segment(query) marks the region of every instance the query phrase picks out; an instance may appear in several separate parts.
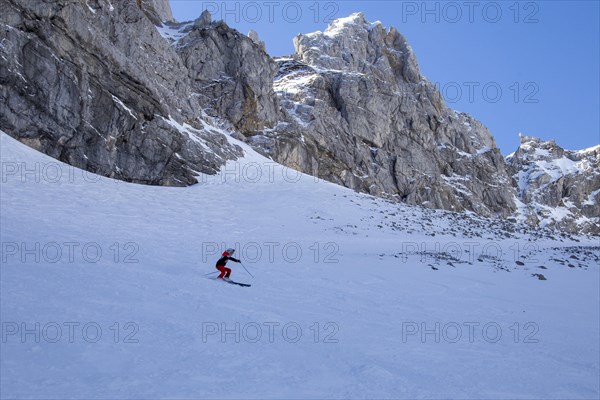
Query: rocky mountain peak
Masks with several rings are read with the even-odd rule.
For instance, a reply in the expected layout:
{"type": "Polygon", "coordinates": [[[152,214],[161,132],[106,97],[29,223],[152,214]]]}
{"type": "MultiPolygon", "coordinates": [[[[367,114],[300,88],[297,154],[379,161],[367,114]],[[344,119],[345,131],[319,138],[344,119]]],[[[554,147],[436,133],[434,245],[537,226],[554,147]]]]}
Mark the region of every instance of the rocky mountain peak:
{"type": "Polygon", "coordinates": [[[212,16],[209,10],[204,10],[200,17],[196,20],[194,25],[197,27],[205,27],[211,24],[212,22],[212,16]]]}
{"type": "Polygon", "coordinates": [[[600,233],[600,146],[578,151],[566,150],[556,144],[554,140],[545,141],[535,137],[521,135],[519,149],[505,159],[512,174],[517,191],[518,200],[522,203],[519,208],[520,215],[532,224],[574,231],[578,230],[596,234],[600,233]]]}
{"type": "Polygon", "coordinates": [[[394,28],[387,30],[380,22],[370,23],[365,17],[363,13],[356,13],[345,18],[341,18],[332,22],[324,32],[319,31],[307,34],[297,35],[294,39],[294,45],[298,57],[305,63],[318,68],[381,75],[382,71],[391,71],[392,82],[396,81],[417,83],[422,80],[414,52],[404,37],[394,28]]]}
{"type": "Polygon", "coordinates": [[[142,10],[155,25],[160,25],[165,22],[173,23],[176,22],[173,16],[172,11],[170,4],[170,0],[136,0],[138,5],[142,10]]]}
{"type": "MultiPolygon", "coordinates": [[[[323,34],[329,38],[342,37],[361,31],[368,30],[372,25],[367,20],[365,16],[361,11],[357,13],[354,13],[347,17],[340,18],[332,21],[326,29],[323,34]]],[[[308,34],[307,36],[316,35],[321,32],[317,32],[312,34],[308,34]]]]}
{"type": "Polygon", "coordinates": [[[471,210],[483,215],[509,216],[514,210],[514,196],[502,157],[489,132],[482,124],[469,116],[449,109],[435,86],[420,75],[415,56],[406,39],[394,28],[388,30],[379,23],[370,23],[362,13],[333,21],[325,31],[296,36],[294,42],[298,52],[291,58],[278,59],[280,68],[274,86],[286,122],[253,142],[266,147],[270,156],[279,162],[356,190],[413,204],[456,211],[471,210]]]}
{"type": "Polygon", "coordinates": [[[536,137],[519,134],[520,141],[520,145],[517,151],[507,157],[508,161],[514,158],[515,162],[523,161],[550,160],[560,158],[565,155],[565,151],[552,140],[545,141],[536,137]]]}
{"type": "Polygon", "coordinates": [[[569,160],[574,162],[583,161],[587,161],[581,168],[589,169],[596,164],[600,165],[600,159],[596,159],[600,156],[600,145],[582,150],[566,150],[560,146],[552,139],[546,141],[537,137],[520,135],[520,145],[517,151],[507,157],[507,162],[513,166],[517,163],[527,163],[543,161],[548,162],[563,159],[569,160]]]}

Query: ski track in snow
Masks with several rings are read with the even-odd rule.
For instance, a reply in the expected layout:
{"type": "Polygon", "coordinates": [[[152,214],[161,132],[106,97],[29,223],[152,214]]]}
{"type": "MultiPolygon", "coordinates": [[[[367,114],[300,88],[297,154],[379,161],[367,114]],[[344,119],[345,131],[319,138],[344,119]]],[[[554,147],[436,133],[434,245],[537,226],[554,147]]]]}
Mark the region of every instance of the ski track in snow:
{"type": "Polygon", "coordinates": [[[135,185],[87,174],[47,157],[0,133],[2,157],[1,223],[2,259],[0,282],[3,334],[8,324],[58,323],[64,329],[57,343],[18,334],[3,336],[0,384],[3,398],[244,398],[597,398],[599,394],[599,287],[598,246],[598,238],[538,237],[519,233],[504,238],[445,213],[386,202],[303,175],[295,182],[296,175],[251,151],[245,144],[229,139],[244,148],[248,155],[237,163],[230,162],[224,170],[251,172],[256,165],[267,165],[257,183],[224,174],[200,178],[201,183],[185,189],[135,185]],[[212,272],[218,255],[203,255],[203,244],[244,245],[253,242],[262,250],[262,257],[252,263],[252,248],[237,253],[257,279],[250,278],[238,264],[230,262],[234,280],[253,284],[247,289],[208,279],[202,275],[212,272]],[[32,255],[8,254],[6,244],[32,247],[56,242],[65,254],[55,264],[42,257],[37,263],[32,255]],[[434,334],[402,336],[409,325],[434,329],[436,323],[462,325],[462,338],[452,343],[455,331],[449,328],[438,343],[434,334]],[[231,335],[202,337],[208,326],[234,328],[238,322],[253,339],[255,323],[262,327],[262,336],[256,343],[231,335]],[[483,260],[471,259],[464,250],[472,243],[500,245],[503,254],[483,260]],[[463,251],[454,262],[424,254],[436,253],[435,244],[447,249],[457,242],[463,251]],[[92,321],[102,327],[102,337],[94,344],[83,340],[80,327],[92,321]],[[85,243],[97,243],[103,253],[99,263],[87,262],[80,252],[85,243]],[[303,332],[296,344],[285,340],[280,329],[287,323],[299,324],[303,332]],[[482,325],[499,324],[503,334],[495,344],[482,339],[482,325]],[[281,255],[285,243],[295,243],[303,250],[299,262],[290,262],[281,255]],[[134,337],[139,343],[124,343],[126,322],[134,322],[139,329],[134,337]],[[65,322],[80,323],[71,344],[65,322]],[[479,323],[471,343],[465,323],[479,323]],[[79,242],[70,263],[66,242],[79,242]],[[456,228],[475,231],[475,237],[456,236],[456,228]],[[409,243],[425,244],[425,251],[406,251],[409,243]],[[264,243],[278,242],[272,261],[264,243]],[[271,343],[267,323],[278,323],[271,343]],[[43,180],[20,172],[38,169],[43,180]],[[118,344],[110,326],[120,323],[118,344]],[[134,249],[136,263],[123,262],[134,249]],[[319,322],[319,342],[310,328],[319,322]],[[118,261],[114,259],[113,243],[120,246],[118,261]],[[581,246],[588,256],[566,249],[581,246]],[[63,173],[60,182],[54,180],[56,167],[63,173]],[[532,273],[542,273],[548,279],[540,282],[532,273]],[[337,343],[323,343],[330,333],[337,343]],[[514,323],[521,327],[515,343],[514,323]],[[319,253],[315,263],[314,243],[318,243],[319,253]]]}

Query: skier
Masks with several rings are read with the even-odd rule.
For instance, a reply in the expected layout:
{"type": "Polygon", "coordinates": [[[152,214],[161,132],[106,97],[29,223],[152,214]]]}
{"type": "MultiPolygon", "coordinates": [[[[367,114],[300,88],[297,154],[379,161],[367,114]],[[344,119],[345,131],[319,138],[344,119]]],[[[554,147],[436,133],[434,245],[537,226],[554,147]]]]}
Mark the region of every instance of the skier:
{"type": "Polygon", "coordinates": [[[235,251],[235,249],[229,248],[224,252],[223,251],[222,257],[217,261],[216,265],[216,269],[221,272],[218,278],[225,280],[230,280],[229,278],[231,273],[231,269],[226,267],[226,264],[228,260],[239,263],[241,262],[240,260],[235,258],[231,257],[235,251]]]}

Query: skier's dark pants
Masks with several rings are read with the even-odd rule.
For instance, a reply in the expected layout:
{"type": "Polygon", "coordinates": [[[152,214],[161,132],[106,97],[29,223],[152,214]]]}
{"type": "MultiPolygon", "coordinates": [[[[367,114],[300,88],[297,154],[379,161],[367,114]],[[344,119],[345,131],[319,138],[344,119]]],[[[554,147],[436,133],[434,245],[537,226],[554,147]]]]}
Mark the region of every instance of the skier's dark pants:
{"type": "Polygon", "coordinates": [[[223,265],[217,265],[216,268],[217,269],[222,272],[220,273],[221,274],[217,277],[222,279],[224,277],[229,278],[229,277],[231,273],[231,269],[229,268],[227,268],[223,265]]]}

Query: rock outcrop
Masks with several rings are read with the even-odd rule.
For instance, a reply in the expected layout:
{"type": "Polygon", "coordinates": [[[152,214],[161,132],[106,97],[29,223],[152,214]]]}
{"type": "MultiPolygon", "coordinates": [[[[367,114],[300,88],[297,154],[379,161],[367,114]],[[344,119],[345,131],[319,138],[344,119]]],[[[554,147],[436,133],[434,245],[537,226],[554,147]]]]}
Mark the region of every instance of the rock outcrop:
{"type": "Polygon", "coordinates": [[[512,175],[520,204],[518,215],[533,225],[545,227],[553,227],[567,231],[600,234],[600,145],[589,149],[578,151],[565,150],[552,141],[543,141],[537,138],[521,136],[521,144],[516,152],[506,158],[512,175]]]}
{"type": "MultiPolygon", "coordinates": [[[[192,94],[188,71],[178,55],[159,34],[137,0],[94,0],[45,2],[25,0],[3,0],[0,19],[0,129],[36,149],[72,165],[110,177],[138,183],[183,186],[195,183],[198,173],[216,173],[225,162],[242,154],[241,149],[229,144],[225,136],[212,131],[200,120],[201,106],[192,94]]],[[[143,1],[144,6],[161,3],[143,1]]]]}
{"type": "Polygon", "coordinates": [[[138,5],[151,20],[155,25],[160,25],[165,22],[175,22],[170,5],[170,2],[167,0],[137,0],[138,5]]]}
{"type": "Polygon", "coordinates": [[[448,109],[437,89],[420,74],[414,53],[404,38],[394,28],[387,30],[380,23],[370,24],[362,13],[333,22],[326,31],[297,36],[294,41],[296,52],[295,56],[277,59],[280,69],[275,81],[275,91],[286,115],[284,123],[250,141],[279,162],[316,176],[360,191],[409,203],[455,211],[471,210],[486,216],[508,216],[515,210],[514,195],[502,156],[488,130],[471,116],[448,109]]]}
{"type": "MultiPolygon", "coordinates": [[[[252,39],[227,26],[223,21],[212,22],[209,13],[205,12],[200,18],[187,26],[185,35],[172,45],[187,68],[191,82],[191,89],[208,113],[216,117],[224,118],[231,122],[236,129],[246,136],[251,136],[275,125],[280,117],[276,97],[273,90],[273,80],[278,69],[277,65],[265,51],[264,44],[259,41],[257,36],[252,39]]],[[[170,25],[177,30],[182,26],[170,25]]]]}

